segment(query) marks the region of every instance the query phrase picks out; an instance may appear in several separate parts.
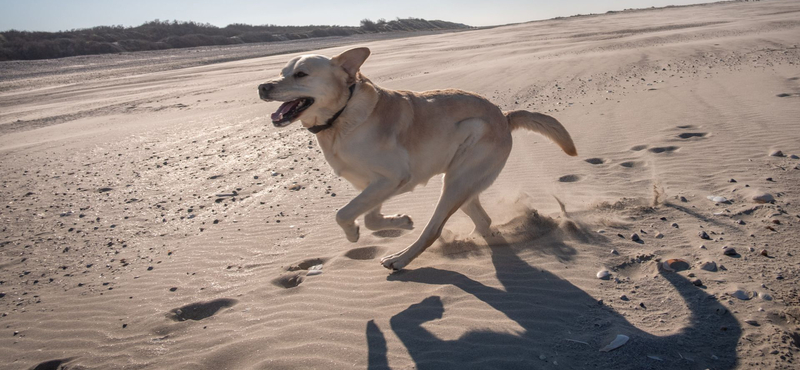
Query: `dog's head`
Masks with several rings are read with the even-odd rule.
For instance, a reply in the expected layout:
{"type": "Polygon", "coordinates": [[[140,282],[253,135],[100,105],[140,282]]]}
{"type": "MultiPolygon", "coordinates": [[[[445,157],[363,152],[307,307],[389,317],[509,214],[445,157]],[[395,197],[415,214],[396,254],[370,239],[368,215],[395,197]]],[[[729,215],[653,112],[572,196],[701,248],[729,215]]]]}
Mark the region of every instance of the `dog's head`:
{"type": "Polygon", "coordinates": [[[349,86],[356,82],[357,77],[360,67],[370,54],[370,50],[366,48],[354,48],[346,51],[332,58],[319,55],[306,55],[297,57],[289,61],[280,74],[278,78],[259,85],[258,89],[260,98],[266,102],[275,101],[285,102],[270,116],[275,127],[284,127],[300,119],[306,127],[323,124],[346,104],[349,94],[349,86]]]}

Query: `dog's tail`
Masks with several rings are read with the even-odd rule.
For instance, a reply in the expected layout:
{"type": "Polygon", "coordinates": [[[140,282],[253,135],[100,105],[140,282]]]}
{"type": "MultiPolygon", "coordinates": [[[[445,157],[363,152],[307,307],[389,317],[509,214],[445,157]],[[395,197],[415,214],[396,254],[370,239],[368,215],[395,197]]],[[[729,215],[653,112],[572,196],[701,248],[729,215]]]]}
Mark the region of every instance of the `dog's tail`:
{"type": "Polygon", "coordinates": [[[544,114],[520,110],[514,111],[504,112],[511,130],[522,128],[541,134],[555,143],[567,154],[571,156],[577,156],[577,151],[569,133],[558,120],[550,116],[544,114]]]}

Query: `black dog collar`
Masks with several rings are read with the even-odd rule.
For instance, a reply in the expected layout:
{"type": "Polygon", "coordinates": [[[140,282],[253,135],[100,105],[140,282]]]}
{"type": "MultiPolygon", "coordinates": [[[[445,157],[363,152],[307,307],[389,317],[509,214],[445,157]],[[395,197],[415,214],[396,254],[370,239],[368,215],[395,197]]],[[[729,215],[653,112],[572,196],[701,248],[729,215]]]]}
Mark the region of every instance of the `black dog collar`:
{"type": "Polygon", "coordinates": [[[349,87],[350,94],[346,103],[344,107],[333,115],[330,119],[328,119],[324,125],[318,125],[307,128],[307,130],[315,134],[316,134],[332,127],[333,124],[336,120],[343,112],[346,108],[349,101],[351,99],[355,89],[355,83],[349,87]]]}

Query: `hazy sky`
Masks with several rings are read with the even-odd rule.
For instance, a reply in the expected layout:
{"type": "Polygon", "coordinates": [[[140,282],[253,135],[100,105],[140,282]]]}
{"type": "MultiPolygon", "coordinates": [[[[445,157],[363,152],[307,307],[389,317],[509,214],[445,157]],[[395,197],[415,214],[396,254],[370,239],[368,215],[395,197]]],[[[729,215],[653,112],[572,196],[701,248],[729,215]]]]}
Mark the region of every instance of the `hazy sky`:
{"type": "Polygon", "coordinates": [[[475,26],[506,24],[578,14],[603,13],[609,10],[711,2],[704,0],[521,0],[389,0],[335,0],[331,1],[313,0],[287,0],[283,1],[263,0],[224,0],[220,1],[196,0],[0,0],[0,30],[16,29],[21,30],[54,31],[105,25],[135,26],[154,19],[192,21],[223,26],[232,23],[294,25],[358,25],[361,19],[368,18],[373,20],[411,17],[452,21],[475,26]]]}

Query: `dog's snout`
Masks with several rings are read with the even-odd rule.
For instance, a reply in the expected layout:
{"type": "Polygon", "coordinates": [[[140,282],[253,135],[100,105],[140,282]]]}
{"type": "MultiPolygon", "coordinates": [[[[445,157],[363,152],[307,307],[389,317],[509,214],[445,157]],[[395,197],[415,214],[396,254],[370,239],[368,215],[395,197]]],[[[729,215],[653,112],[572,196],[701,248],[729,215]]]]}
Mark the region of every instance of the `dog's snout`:
{"type": "Polygon", "coordinates": [[[261,99],[268,99],[269,93],[271,89],[272,91],[273,85],[269,83],[265,83],[258,86],[259,95],[261,99]]]}

